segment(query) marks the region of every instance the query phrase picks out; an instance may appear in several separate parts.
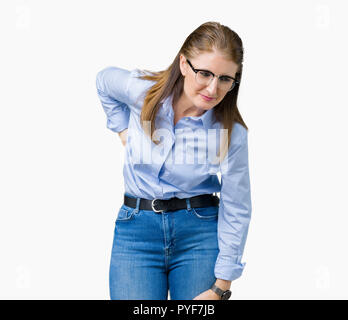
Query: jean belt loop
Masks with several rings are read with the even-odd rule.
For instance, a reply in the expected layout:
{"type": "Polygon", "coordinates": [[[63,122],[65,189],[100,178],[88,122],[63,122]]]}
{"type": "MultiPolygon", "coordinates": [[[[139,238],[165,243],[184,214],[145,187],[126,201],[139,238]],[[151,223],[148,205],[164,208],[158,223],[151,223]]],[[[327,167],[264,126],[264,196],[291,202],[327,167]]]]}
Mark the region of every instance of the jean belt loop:
{"type": "Polygon", "coordinates": [[[191,210],[191,206],[190,199],[188,198],[186,198],[187,210],[191,210]]]}
{"type": "Polygon", "coordinates": [[[139,197],[138,196],[136,204],[135,213],[138,213],[139,211],[140,206],[140,202],[141,198],[139,197]]]}

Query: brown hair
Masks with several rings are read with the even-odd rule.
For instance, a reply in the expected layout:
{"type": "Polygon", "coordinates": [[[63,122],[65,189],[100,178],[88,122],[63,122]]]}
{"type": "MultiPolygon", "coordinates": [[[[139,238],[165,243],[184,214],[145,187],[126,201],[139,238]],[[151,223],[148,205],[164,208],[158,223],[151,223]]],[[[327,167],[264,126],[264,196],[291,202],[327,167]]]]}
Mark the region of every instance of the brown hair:
{"type": "MultiPolygon", "coordinates": [[[[243,46],[242,41],[238,35],[228,27],[216,22],[206,22],[201,25],[190,34],[186,39],[171,65],[164,71],[155,72],[149,71],[152,74],[146,74],[139,77],[141,79],[155,81],[155,84],[147,91],[141,113],[140,118],[141,124],[144,130],[154,143],[158,144],[159,140],[154,140],[153,135],[155,129],[155,123],[156,115],[161,105],[161,101],[169,96],[173,93],[173,103],[179,98],[183,90],[184,78],[181,73],[180,66],[180,54],[183,54],[186,58],[190,59],[199,54],[205,52],[211,52],[215,49],[222,53],[227,59],[231,60],[237,64],[239,68],[236,74],[236,79],[240,82],[242,77],[243,57],[243,46]],[[143,126],[144,121],[149,121],[151,124],[151,132],[143,126]]],[[[215,119],[222,123],[224,129],[227,129],[228,143],[223,142],[223,156],[220,160],[221,162],[230,145],[232,128],[235,122],[239,123],[248,130],[246,125],[243,120],[237,107],[237,102],[239,87],[238,82],[233,89],[227,93],[220,103],[213,108],[215,119]]]]}

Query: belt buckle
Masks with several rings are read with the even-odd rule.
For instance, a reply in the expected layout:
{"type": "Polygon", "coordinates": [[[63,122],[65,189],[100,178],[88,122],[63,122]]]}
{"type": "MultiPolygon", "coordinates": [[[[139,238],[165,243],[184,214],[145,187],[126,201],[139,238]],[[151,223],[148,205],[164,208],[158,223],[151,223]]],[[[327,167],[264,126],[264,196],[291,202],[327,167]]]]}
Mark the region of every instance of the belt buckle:
{"type": "Polygon", "coordinates": [[[157,211],[154,207],[154,202],[157,200],[161,200],[159,199],[153,199],[151,203],[152,210],[157,213],[159,213],[165,211],[164,209],[158,210],[157,211]]]}

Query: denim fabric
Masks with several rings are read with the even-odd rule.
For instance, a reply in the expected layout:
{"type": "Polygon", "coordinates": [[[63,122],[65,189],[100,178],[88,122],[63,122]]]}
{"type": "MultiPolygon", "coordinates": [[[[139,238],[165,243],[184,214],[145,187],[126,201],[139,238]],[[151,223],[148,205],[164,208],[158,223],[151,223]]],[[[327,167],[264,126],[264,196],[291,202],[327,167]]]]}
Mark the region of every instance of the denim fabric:
{"type": "Polygon", "coordinates": [[[139,210],[139,199],[137,208],[132,208],[123,204],[119,210],[115,223],[114,235],[111,256],[109,276],[110,296],[111,300],[167,300],[169,291],[171,300],[191,300],[197,295],[210,288],[215,281],[214,268],[219,251],[217,234],[218,206],[213,206],[198,208],[191,208],[189,202],[186,209],[156,213],[150,210],[139,210]]]}

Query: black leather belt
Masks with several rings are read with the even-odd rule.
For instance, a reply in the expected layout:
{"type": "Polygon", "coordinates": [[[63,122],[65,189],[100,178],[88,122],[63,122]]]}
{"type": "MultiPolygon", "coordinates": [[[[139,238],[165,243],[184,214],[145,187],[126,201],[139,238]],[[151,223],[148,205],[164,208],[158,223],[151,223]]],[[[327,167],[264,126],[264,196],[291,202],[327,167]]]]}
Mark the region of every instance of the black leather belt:
{"type": "MultiPolygon", "coordinates": [[[[175,197],[168,199],[155,199],[151,200],[142,198],[140,199],[139,210],[151,210],[157,213],[160,213],[164,211],[173,211],[181,209],[187,209],[187,204],[186,199],[189,199],[190,203],[190,206],[194,208],[199,207],[215,206],[219,206],[219,197],[212,194],[205,194],[196,196],[193,197],[180,199],[180,198],[175,197]]],[[[124,205],[134,208],[136,208],[137,198],[128,197],[127,195],[124,195],[124,205]]]]}

